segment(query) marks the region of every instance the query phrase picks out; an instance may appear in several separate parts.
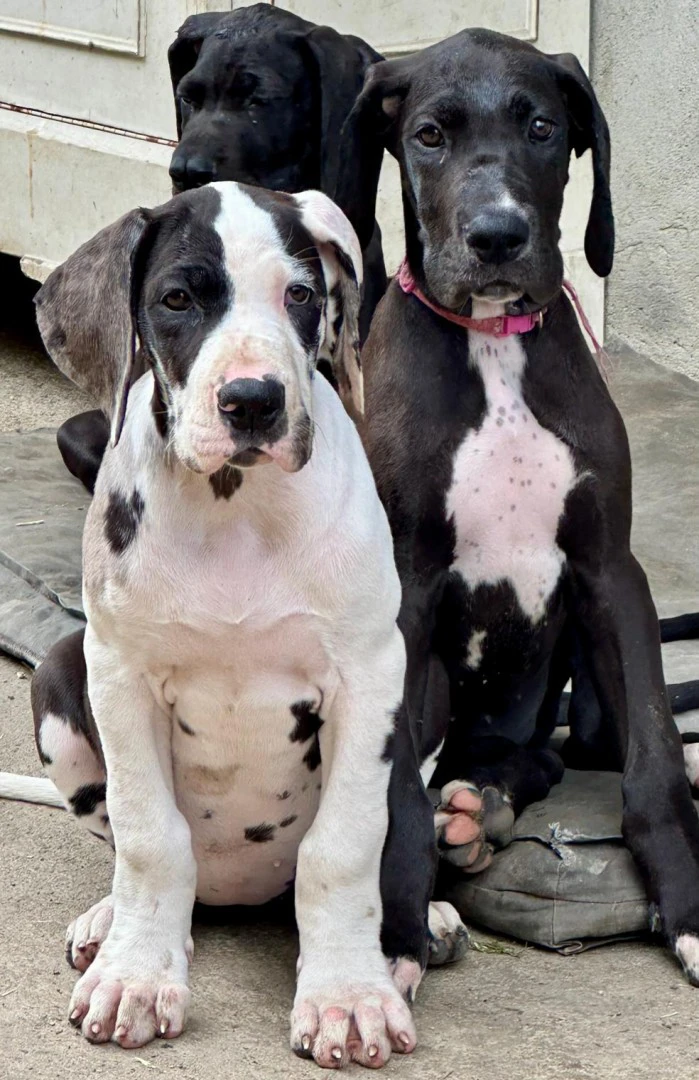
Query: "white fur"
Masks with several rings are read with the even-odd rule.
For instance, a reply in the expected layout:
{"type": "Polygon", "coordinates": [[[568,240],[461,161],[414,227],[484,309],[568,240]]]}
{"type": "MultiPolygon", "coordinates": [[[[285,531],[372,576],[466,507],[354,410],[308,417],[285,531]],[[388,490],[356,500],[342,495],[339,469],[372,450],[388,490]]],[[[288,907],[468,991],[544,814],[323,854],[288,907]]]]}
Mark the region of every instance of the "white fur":
{"type": "Polygon", "coordinates": [[[427,787],[435,771],[445,740],[443,739],[436,748],[422,763],[420,767],[420,773],[424,786],[427,787]]]}
{"type": "MultiPolygon", "coordinates": [[[[207,478],[190,473],[164,452],[149,415],[153,378],[148,374],[133,388],[121,443],[105,457],[85,534],[85,603],[89,622],[86,643],[91,702],[103,744],[109,779],[109,813],[117,844],[113,929],[75,992],[73,1009],[86,1007],[94,981],[142,979],[153,999],[167,991],[178,1004],[168,1022],[176,1029],[184,1022],[187,938],[194,895],[214,903],[259,903],[280,893],[297,864],[297,909],[303,958],[294,1024],[297,1037],[310,1001],[317,1008],[362,1001],[365,994],[376,992],[402,1010],[380,949],[379,863],[387,822],[388,766],[380,758],[402,690],[405,651],[396,623],[400,594],[388,526],[356,431],[328,383],[318,376],[313,385],[313,409],[320,431],[309,465],[293,475],[271,466],[246,469],[243,483],[230,500],[214,498],[207,478]],[[103,527],[106,493],[117,489],[128,495],[136,485],[146,505],[134,544],[118,557],[105,550],[103,527]],[[295,723],[289,705],[300,700],[311,701],[320,711],[323,793],[317,791],[322,769],[310,773],[302,759],[310,745],[288,740],[295,723]],[[244,829],[265,822],[276,826],[274,839],[263,844],[245,840],[244,829]],[[277,823],[294,813],[296,822],[284,829],[277,823]],[[181,731],[178,716],[195,735],[181,731]]],[[[83,1031],[105,1019],[92,1011],[83,1020],[83,1031]]]]}
{"type": "MultiPolygon", "coordinates": [[[[487,335],[470,333],[470,358],[483,379],[487,412],[478,430],[470,430],[455,455],[452,484],[447,496],[447,513],[454,516],[457,534],[455,567],[471,590],[482,584],[510,582],[523,613],[535,623],[543,617],[547,602],[559,581],[565,558],[555,539],[567,495],[577,480],[569,449],[552,433],[541,426],[523,399],[522,380],[526,358],[521,342],[516,335],[500,339],[487,335]]],[[[473,641],[473,654],[473,661],[481,662],[473,641]]]]}
{"type": "Polygon", "coordinates": [[[683,751],[686,775],[690,783],[696,787],[699,786],[699,743],[693,743],[683,745],[683,751]]]}
{"type": "Polygon", "coordinates": [[[19,801],[31,802],[63,809],[65,805],[65,801],[51,780],[42,778],[0,772],[0,798],[19,801]]]}

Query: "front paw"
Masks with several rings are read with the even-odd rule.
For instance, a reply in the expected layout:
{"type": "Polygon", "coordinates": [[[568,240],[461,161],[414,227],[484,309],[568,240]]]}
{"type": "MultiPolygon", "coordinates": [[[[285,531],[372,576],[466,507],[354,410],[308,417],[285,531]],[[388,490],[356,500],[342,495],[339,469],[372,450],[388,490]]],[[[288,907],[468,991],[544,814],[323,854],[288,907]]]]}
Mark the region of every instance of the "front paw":
{"type": "Polygon", "coordinates": [[[416,1044],[416,1032],[410,1011],[387,971],[367,979],[359,973],[354,977],[308,978],[308,970],[303,968],[291,1017],[291,1046],[295,1053],[315,1060],[321,1067],[338,1069],[352,1061],[371,1068],[379,1068],[387,1062],[392,1052],[411,1053],[416,1044]]]}
{"type": "Polygon", "coordinates": [[[137,951],[110,948],[107,940],[91,966],[75,986],[70,1005],[70,1021],[91,1042],[100,1043],[112,1040],[127,1049],[143,1046],[157,1036],[172,1039],[181,1034],[184,1028],[190,993],[187,983],[188,965],[187,955],[183,949],[146,947],[137,951]]]}

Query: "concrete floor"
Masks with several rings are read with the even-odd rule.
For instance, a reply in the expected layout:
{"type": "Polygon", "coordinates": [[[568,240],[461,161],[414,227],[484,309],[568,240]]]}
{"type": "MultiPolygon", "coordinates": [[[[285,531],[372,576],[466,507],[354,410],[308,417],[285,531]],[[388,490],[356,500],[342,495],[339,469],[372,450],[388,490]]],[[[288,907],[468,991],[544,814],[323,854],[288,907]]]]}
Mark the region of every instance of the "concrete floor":
{"type": "MultiPolygon", "coordinates": [[[[193,1004],[186,1034],[174,1043],[157,1042],[137,1052],[89,1045],[66,1023],[67,1007],[74,976],[63,959],[63,934],[69,921],[110,889],[111,853],[83,832],[64,812],[0,801],[0,1080],[73,1080],[90,1075],[115,1080],[159,1074],[198,1080],[271,1080],[318,1075],[316,1066],[294,1058],[288,1049],[287,1018],[292,1000],[296,943],[291,928],[251,913],[243,923],[195,928],[196,955],[192,973],[193,1004]]],[[[473,951],[461,965],[428,973],[415,1008],[420,1043],[412,1058],[393,1058],[386,1072],[410,1080],[622,1080],[699,1078],[698,992],[686,985],[671,955],[650,944],[623,944],[568,958],[516,945],[506,954],[473,951]]],[[[59,423],[84,405],[80,395],[58,376],[26,336],[10,331],[0,337],[0,431],[59,423]]],[[[39,775],[32,738],[28,673],[8,659],[0,659],[0,769],[39,775]]],[[[669,529],[653,527],[654,509],[665,487],[644,460],[638,485],[647,508],[648,527],[638,537],[666,612],[680,610],[688,596],[699,600],[698,560],[692,588],[682,586],[682,571],[667,556],[669,529]]],[[[681,555],[691,566],[695,529],[681,546],[681,555]]],[[[638,434],[653,421],[639,410],[638,434]]],[[[691,667],[692,656],[681,654],[680,665],[691,667]]],[[[687,397],[699,392],[698,384],[687,384],[687,397]]],[[[648,401],[651,415],[659,402],[648,401]]]]}

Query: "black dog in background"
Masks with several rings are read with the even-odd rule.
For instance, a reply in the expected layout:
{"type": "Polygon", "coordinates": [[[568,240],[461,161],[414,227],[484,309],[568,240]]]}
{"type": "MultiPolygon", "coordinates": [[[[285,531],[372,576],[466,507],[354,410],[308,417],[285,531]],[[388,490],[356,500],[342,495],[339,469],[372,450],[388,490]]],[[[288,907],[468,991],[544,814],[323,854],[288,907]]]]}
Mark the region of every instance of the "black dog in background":
{"type": "MultiPolygon", "coordinates": [[[[335,198],[341,129],[361,89],[367,68],[383,58],[359,37],[341,34],[265,3],[226,12],[190,16],[180,28],[168,54],[175,104],[179,144],[169,166],[175,194],[217,180],[232,180],[290,193],[316,188],[335,198]]],[[[94,409],[71,418],[58,429],[58,445],[67,468],[91,491],[110,435],[104,413],[94,409]]],[[[364,279],[359,338],[366,338],[374,310],[387,285],[379,228],[375,221],[363,249],[364,279]]]]}

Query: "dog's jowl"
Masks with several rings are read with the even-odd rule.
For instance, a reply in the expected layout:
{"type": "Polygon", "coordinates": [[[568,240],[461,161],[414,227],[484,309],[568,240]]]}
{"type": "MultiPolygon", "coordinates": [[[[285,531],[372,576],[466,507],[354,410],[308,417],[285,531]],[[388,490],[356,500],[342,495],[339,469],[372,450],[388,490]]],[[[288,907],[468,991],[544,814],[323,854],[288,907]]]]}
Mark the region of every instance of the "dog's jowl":
{"type": "Polygon", "coordinates": [[[89,1039],[133,1046],[182,1032],[189,995],[190,925],[194,897],[211,904],[259,904],[281,894],[295,880],[301,955],[291,1045],[328,1067],[353,1059],[373,1066],[416,1045],[407,1002],[419,982],[427,955],[427,908],[433,877],[431,808],[421,786],[402,711],[405,652],[397,623],[400,595],[389,529],[356,429],[330,383],[314,374],[319,355],[329,360],[349,412],[363,408],[356,338],[362,256],[345,215],[318,191],[288,197],[226,182],[181,195],[153,211],[135,210],[84,246],[50,277],[37,298],[40,329],[59,367],[93,395],[111,419],[112,435],[88,516],[83,546],[87,630],[56,646],[35,677],[33,701],[42,760],[76,815],[117,850],[113,892],[69,928],[68,955],[82,973],[71,1002],[71,1018],[89,1039]],[[130,388],[137,338],[146,373],[130,388]],[[425,843],[417,861],[403,834],[405,827],[425,843]]]}
{"type": "Polygon", "coordinates": [[[363,358],[367,404],[363,438],[391,524],[404,592],[400,619],[408,651],[407,707],[426,759],[442,747],[432,782],[437,789],[437,825],[444,857],[461,872],[480,870],[511,836],[513,817],[530,801],[544,796],[563,771],[559,757],[543,748],[554,725],[564,684],[573,677],[567,762],[623,766],[624,834],[644,876],[655,919],[694,983],[699,981],[699,825],[682,765],[681,744],[669,710],[660,657],[658,625],[645,576],[630,552],[631,473],[625,429],[563,289],[559,221],[571,153],[592,152],[593,193],[584,245],[588,262],[600,277],[611,270],[614,238],[609,182],[609,131],[590,83],[574,56],[546,56],[529,45],[488,31],[466,31],[415,56],[374,65],[349,122],[343,201],[361,235],[369,233],[374,216],[366,188],[377,189],[377,145],[386,145],[401,164],[407,258],[376,314],[363,358]]]}

